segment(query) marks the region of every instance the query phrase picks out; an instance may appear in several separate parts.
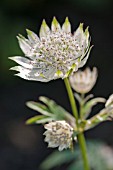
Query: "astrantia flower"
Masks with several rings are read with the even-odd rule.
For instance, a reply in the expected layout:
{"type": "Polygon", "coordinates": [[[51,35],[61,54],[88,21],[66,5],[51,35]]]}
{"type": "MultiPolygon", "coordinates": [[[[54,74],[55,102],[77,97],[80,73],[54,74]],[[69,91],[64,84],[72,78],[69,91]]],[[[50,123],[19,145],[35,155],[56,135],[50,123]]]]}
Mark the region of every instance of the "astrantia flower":
{"type": "Polygon", "coordinates": [[[97,69],[94,67],[92,71],[88,68],[87,68],[83,71],[79,70],[81,71],[76,72],[71,76],[70,77],[70,83],[73,89],[79,93],[88,93],[93,87],[96,82],[97,78],[97,69]]]}
{"type": "Polygon", "coordinates": [[[10,69],[20,72],[16,75],[27,80],[32,80],[46,82],[55,79],[68,77],[71,72],[76,71],[85,64],[88,58],[91,49],[90,45],[88,28],[87,27],[85,31],[83,31],[83,24],[80,24],[80,25],[73,35],[71,32],[71,25],[67,17],[62,27],[62,29],[56,18],[53,18],[51,26],[51,31],[50,29],[46,23],[45,20],[43,20],[40,31],[40,35],[39,37],[33,32],[29,30],[27,30],[28,38],[29,39],[27,39],[21,35],[17,37],[19,41],[20,48],[21,48],[25,55],[25,57],[18,56],[12,57],[9,58],[11,59],[18,63],[21,66],[16,66],[10,69]]]}
{"type": "Polygon", "coordinates": [[[47,137],[45,137],[45,141],[48,142],[48,147],[49,147],[53,148],[58,147],[58,150],[61,151],[64,149],[72,147],[71,146],[72,142],[73,128],[67,123],[65,122],[67,121],[54,121],[56,122],[51,122],[47,124],[45,124],[44,128],[48,130],[43,134],[47,137]]]}

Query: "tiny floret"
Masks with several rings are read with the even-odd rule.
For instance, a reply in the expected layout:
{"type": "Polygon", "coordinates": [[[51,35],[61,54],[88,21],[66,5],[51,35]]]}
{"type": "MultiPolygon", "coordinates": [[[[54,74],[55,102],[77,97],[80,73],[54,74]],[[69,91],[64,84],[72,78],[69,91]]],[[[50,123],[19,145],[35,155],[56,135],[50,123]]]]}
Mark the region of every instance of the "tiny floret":
{"type": "Polygon", "coordinates": [[[19,66],[12,67],[11,70],[14,70],[18,72],[16,75],[22,78],[27,80],[31,80],[45,82],[56,79],[61,78],[63,79],[67,77],[74,71],[76,71],[85,64],[88,58],[91,49],[90,45],[90,41],[88,27],[84,32],[83,28],[83,24],[80,24],[77,30],[72,34],[71,31],[71,25],[68,19],[69,18],[66,18],[62,28],[54,16],[51,26],[51,30],[47,25],[45,20],[43,20],[40,30],[39,35],[39,37],[33,32],[27,29],[27,38],[26,38],[21,35],[17,36],[19,43],[20,47],[25,55],[25,57],[19,56],[11,57],[9,58],[19,64],[19,66]]]}
{"type": "Polygon", "coordinates": [[[73,128],[67,123],[65,122],[67,121],[62,120],[64,121],[59,121],[51,122],[47,124],[44,125],[45,129],[47,129],[44,134],[46,137],[45,136],[45,141],[48,142],[48,147],[54,148],[58,147],[58,150],[61,151],[64,149],[70,148],[72,143],[73,128]]]}
{"type": "Polygon", "coordinates": [[[82,94],[87,93],[92,89],[96,82],[97,78],[97,68],[96,70],[95,66],[91,72],[90,68],[86,68],[84,71],[78,70],[80,71],[76,72],[72,75],[71,74],[69,81],[70,79],[70,83],[73,89],[79,93],[84,93],[82,94]]]}

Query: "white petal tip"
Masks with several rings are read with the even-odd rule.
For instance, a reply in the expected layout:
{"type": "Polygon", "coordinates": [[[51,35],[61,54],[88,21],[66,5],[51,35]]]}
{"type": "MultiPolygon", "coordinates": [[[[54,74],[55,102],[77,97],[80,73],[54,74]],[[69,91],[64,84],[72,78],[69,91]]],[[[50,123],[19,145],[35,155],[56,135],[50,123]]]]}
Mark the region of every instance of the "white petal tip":
{"type": "Polygon", "coordinates": [[[14,57],[8,57],[8,59],[13,60],[14,60],[14,57]]]}

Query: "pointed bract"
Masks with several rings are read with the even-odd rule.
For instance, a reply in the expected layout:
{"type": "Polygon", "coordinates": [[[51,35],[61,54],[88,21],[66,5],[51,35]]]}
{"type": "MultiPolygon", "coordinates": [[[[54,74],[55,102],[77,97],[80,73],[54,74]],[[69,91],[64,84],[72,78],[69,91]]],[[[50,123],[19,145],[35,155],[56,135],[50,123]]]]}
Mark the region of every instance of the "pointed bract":
{"type": "Polygon", "coordinates": [[[19,42],[20,47],[25,54],[25,55],[29,55],[30,51],[31,51],[31,47],[30,44],[26,41],[27,40],[22,37],[18,36],[17,37],[17,38],[19,42]]]}
{"type": "Polygon", "coordinates": [[[28,37],[32,44],[33,43],[39,42],[39,39],[37,35],[33,32],[28,29],[26,29],[28,36],[28,37]]]}
{"type": "Polygon", "coordinates": [[[49,32],[50,34],[50,30],[48,26],[49,25],[47,25],[45,20],[43,20],[40,30],[40,39],[42,37],[46,37],[49,32]]]}
{"type": "Polygon", "coordinates": [[[68,19],[68,17],[66,17],[65,21],[62,27],[62,30],[67,33],[71,33],[71,25],[68,19]]]}
{"type": "Polygon", "coordinates": [[[16,57],[10,57],[8,58],[14,61],[20,65],[26,68],[32,69],[33,67],[32,63],[31,65],[32,61],[24,57],[18,56],[14,56],[16,57]]]}
{"type": "Polygon", "coordinates": [[[61,27],[59,23],[55,17],[54,17],[52,21],[51,28],[51,29],[53,32],[57,31],[61,31],[61,27]]]}

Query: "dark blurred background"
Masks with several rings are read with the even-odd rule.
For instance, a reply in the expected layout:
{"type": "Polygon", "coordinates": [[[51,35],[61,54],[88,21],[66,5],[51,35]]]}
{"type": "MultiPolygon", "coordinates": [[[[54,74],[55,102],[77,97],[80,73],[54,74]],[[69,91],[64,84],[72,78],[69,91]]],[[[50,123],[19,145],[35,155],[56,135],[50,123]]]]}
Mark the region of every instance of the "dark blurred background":
{"type": "MultiPolygon", "coordinates": [[[[44,131],[43,127],[38,125],[26,126],[24,121],[28,118],[37,114],[37,113],[29,109],[25,105],[26,101],[31,100],[37,101],[40,95],[45,95],[55,100],[69,111],[71,111],[64,85],[62,80],[52,81],[48,83],[33,82],[24,80],[13,76],[13,72],[8,69],[16,64],[8,60],[8,56],[23,55],[19,47],[16,37],[17,34],[20,33],[26,36],[25,28],[28,28],[38,33],[42,19],[45,18],[49,26],[54,15],[62,25],[66,16],[68,16],[72,25],[72,30],[76,29],[81,21],[85,26],[89,26],[92,39],[92,43],[94,46],[89,59],[86,65],[91,67],[96,66],[99,70],[99,77],[96,85],[92,92],[95,96],[99,96],[108,97],[113,91],[113,1],[111,0],[47,0],[4,0],[0,2],[0,72],[0,126],[1,124],[0,133],[0,170],[37,170],[40,163],[52,150],[47,148],[47,145],[43,142],[44,136],[42,135],[44,131]]],[[[99,139],[110,145],[113,145],[113,122],[106,122],[91,130],[86,133],[87,139],[99,139]]],[[[100,106],[94,109],[93,114],[103,106],[100,106]]]]}

